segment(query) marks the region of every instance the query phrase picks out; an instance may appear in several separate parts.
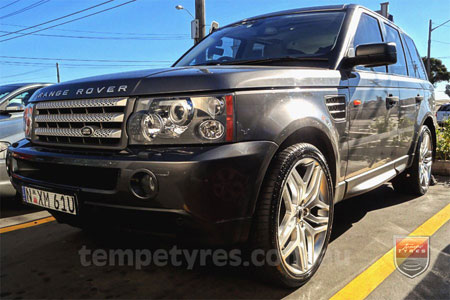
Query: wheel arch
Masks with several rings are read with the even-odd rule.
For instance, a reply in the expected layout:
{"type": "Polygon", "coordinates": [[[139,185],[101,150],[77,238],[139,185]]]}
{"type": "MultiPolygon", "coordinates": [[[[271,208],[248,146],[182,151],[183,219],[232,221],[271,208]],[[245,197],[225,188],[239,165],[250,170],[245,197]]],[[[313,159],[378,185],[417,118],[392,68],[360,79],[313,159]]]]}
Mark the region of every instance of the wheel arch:
{"type": "Polygon", "coordinates": [[[297,127],[293,130],[288,130],[289,134],[284,134],[282,138],[278,142],[279,146],[277,153],[296,143],[308,143],[313,145],[318,148],[325,157],[333,180],[333,188],[335,188],[339,177],[339,171],[340,159],[337,147],[337,140],[327,126],[316,121],[316,122],[297,127]]]}
{"type": "MultiPolygon", "coordinates": [[[[433,155],[433,161],[436,155],[437,138],[436,133],[436,128],[433,117],[429,115],[427,115],[424,119],[422,123],[422,125],[426,125],[430,130],[432,135],[433,155]]],[[[415,142],[416,146],[417,145],[418,139],[418,137],[415,142]]]]}

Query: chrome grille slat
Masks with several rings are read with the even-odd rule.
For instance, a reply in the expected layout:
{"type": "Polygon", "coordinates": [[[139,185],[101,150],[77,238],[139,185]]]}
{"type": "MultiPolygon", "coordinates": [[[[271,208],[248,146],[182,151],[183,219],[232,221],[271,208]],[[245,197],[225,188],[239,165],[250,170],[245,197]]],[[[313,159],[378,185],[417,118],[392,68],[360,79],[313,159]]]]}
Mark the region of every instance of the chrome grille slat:
{"type": "Polygon", "coordinates": [[[33,120],[33,133],[32,137],[34,142],[49,145],[72,147],[82,147],[107,148],[120,149],[126,146],[126,139],[125,128],[126,120],[132,109],[133,100],[121,97],[114,98],[84,99],[68,100],[48,101],[36,103],[33,120]]]}
{"type": "Polygon", "coordinates": [[[68,137],[72,137],[95,138],[113,138],[117,139],[121,138],[121,129],[97,129],[88,137],[84,136],[81,131],[81,129],[71,128],[35,128],[35,134],[38,135],[47,136],[68,137]]]}
{"type": "Polygon", "coordinates": [[[60,122],[115,122],[123,122],[124,118],[124,113],[92,113],[90,114],[65,114],[51,115],[45,114],[41,115],[37,115],[35,119],[36,122],[45,122],[49,123],[60,122]]]}
{"type": "Polygon", "coordinates": [[[127,98],[107,98],[103,99],[87,99],[75,100],[55,101],[41,102],[36,105],[36,109],[50,109],[73,108],[78,108],[101,107],[125,107],[127,102],[127,98]]]}

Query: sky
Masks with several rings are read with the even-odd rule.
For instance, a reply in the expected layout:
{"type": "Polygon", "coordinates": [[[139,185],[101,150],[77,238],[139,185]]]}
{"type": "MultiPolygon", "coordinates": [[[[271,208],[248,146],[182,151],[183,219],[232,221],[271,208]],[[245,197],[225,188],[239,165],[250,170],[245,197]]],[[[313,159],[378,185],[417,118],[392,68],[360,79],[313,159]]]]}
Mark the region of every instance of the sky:
{"type": "MultiPolygon", "coordinates": [[[[138,0],[114,9],[46,30],[5,41],[3,40],[20,35],[9,33],[35,25],[102,3],[108,0],[0,0],[0,84],[37,81],[56,82],[56,62],[59,63],[61,81],[102,74],[170,66],[174,61],[193,45],[190,35],[190,23],[192,18],[186,11],[174,9],[180,3],[194,15],[194,0],[138,0]]],[[[450,0],[390,0],[389,10],[397,24],[414,39],[421,56],[426,56],[429,18],[433,20],[433,27],[450,19],[450,0]]],[[[265,13],[294,8],[345,3],[341,1],[329,0],[206,0],[206,25],[216,20],[222,26],[241,19],[265,13]]],[[[450,70],[450,22],[432,32],[431,56],[440,58],[450,70]]],[[[33,31],[80,17],[130,1],[131,0],[110,0],[110,2],[94,9],[35,28],[33,31]]],[[[375,10],[379,10],[379,3],[384,1],[355,0],[354,2],[375,10]]],[[[440,83],[436,89],[436,99],[449,98],[443,93],[446,83],[440,83]]]]}

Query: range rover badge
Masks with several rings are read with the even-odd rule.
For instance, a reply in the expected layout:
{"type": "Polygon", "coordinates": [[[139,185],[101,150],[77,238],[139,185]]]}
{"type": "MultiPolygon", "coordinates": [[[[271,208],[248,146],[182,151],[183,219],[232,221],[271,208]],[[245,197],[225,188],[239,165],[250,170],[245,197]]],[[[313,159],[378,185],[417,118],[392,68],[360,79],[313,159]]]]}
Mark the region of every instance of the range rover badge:
{"type": "Polygon", "coordinates": [[[84,126],[86,127],[81,128],[81,134],[84,136],[90,136],[94,133],[94,129],[93,128],[89,126],[84,126]]]}

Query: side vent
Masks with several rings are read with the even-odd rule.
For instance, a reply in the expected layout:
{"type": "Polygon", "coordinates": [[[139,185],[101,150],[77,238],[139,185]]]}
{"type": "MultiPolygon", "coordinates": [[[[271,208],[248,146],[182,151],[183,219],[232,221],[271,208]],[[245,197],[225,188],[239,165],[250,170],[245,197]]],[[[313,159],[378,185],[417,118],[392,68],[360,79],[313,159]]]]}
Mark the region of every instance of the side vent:
{"type": "Polygon", "coordinates": [[[345,120],[346,116],[346,97],[344,96],[325,96],[325,100],[327,108],[332,117],[337,121],[340,121],[345,120]]]}

